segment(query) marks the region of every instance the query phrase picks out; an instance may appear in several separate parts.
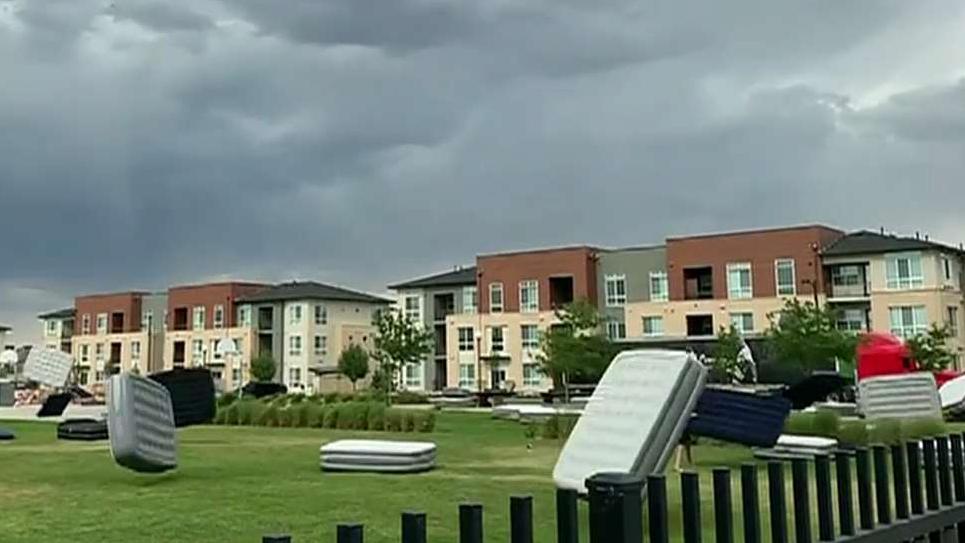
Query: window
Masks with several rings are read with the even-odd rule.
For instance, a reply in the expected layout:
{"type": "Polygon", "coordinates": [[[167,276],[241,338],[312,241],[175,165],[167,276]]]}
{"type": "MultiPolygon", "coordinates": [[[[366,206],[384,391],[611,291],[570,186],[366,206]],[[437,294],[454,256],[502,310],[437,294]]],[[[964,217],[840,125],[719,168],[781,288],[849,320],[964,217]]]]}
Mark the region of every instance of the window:
{"type": "Polygon", "coordinates": [[[792,296],[796,294],[795,263],[794,259],[780,259],[775,261],[776,287],[777,295],[782,296],[792,296]]]}
{"type": "Polygon", "coordinates": [[[328,321],[327,314],[327,307],[319,304],[314,306],[314,319],[315,325],[320,326],[327,325],[328,321]]]}
{"type": "Polygon", "coordinates": [[[89,372],[87,371],[81,371],[79,380],[81,385],[88,385],[89,377],[89,372]]]}
{"type": "Polygon", "coordinates": [[[241,336],[234,339],[234,343],[236,351],[235,356],[238,360],[245,360],[244,355],[244,347],[241,336]]]}
{"type": "Polygon", "coordinates": [[[214,309],[214,328],[219,329],[224,327],[224,305],[216,305],[214,309]]]}
{"type": "Polygon", "coordinates": [[[475,364],[460,364],[459,371],[459,388],[466,389],[472,389],[476,387],[475,364]]]}
{"type": "Polygon", "coordinates": [[[849,287],[860,286],[862,283],[862,266],[858,265],[842,265],[832,268],[831,275],[832,285],[836,287],[849,287]]]}
{"type": "Polygon", "coordinates": [[[297,325],[301,324],[303,316],[303,309],[301,304],[297,304],[289,307],[289,321],[291,325],[297,325]]]}
{"type": "Polygon", "coordinates": [[[650,285],[650,301],[659,302],[668,301],[669,297],[668,284],[668,278],[666,272],[651,272],[649,277],[650,285]]]}
{"type": "Polygon", "coordinates": [[[643,319],[643,335],[646,337],[655,337],[662,336],[664,332],[663,319],[661,316],[645,316],[643,319]]]}
{"type": "Polygon", "coordinates": [[[241,370],[238,368],[233,368],[231,373],[232,377],[232,382],[236,384],[238,384],[241,379],[241,370]]]}
{"type": "Polygon", "coordinates": [[[192,358],[196,363],[202,361],[204,353],[204,344],[203,340],[192,340],[192,358]]]}
{"type": "Polygon", "coordinates": [[[293,335],[289,337],[289,354],[292,356],[300,356],[302,353],[302,337],[299,335],[293,335]]]}
{"type": "Polygon", "coordinates": [[[238,308],[237,313],[237,319],[236,326],[246,328],[251,326],[251,306],[246,305],[238,308]]]}
{"type": "Polygon", "coordinates": [[[89,345],[83,343],[80,347],[80,359],[82,364],[89,364],[89,345]]]}
{"type": "Polygon", "coordinates": [[[57,333],[57,321],[51,320],[46,321],[46,332],[48,336],[55,336],[57,333]]]}
{"type": "Polygon", "coordinates": [[[209,347],[208,351],[211,355],[212,359],[217,360],[222,360],[222,354],[218,352],[218,347],[219,340],[214,339],[209,341],[209,347]]]}
{"type": "Polygon", "coordinates": [[[519,286],[520,298],[520,312],[525,313],[533,313],[538,311],[539,302],[538,297],[538,283],[534,280],[521,281],[519,286]]]}
{"type": "Polygon", "coordinates": [[[104,353],[105,351],[103,343],[97,343],[95,346],[95,360],[100,361],[104,361],[104,353]]]}
{"type": "Polygon", "coordinates": [[[923,287],[924,282],[922,269],[921,256],[918,254],[899,254],[897,255],[889,255],[886,260],[887,288],[899,290],[917,288],[923,287]]]}
{"type": "Polygon", "coordinates": [[[503,327],[490,327],[490,351],[493,353],[501,353],[505,351],[505,336],[503,327]]]}
{"type": "Polygon", "coordinates": [[[845,309],[840,314],[835,325],[839,330],[851,332],[860,332],[866,330],[866,315],[864,310],[860,309],[845,309]]]}
{"type": "Polygon", "coordinates": [[[947,309],[947,323],[950,328],[954,331],[954,335],[957,336],[958,334],[958,307],[953,306],[949,306],[947,309]]]}
{"type": "Polygon", "coordinates": [[[327,337],[322,335],[314,335],[314,352],[316,355],[323,356],[327,356],[327,337]]]}
{"type": "Polygon", "coordinates": [[[458,330],[458,348],[460,352],[471,352],[475,350],[474,343],[474,329],[470,327],[460,327],[458,330]]]}
{"type": "Polygon", "coordinates": [[[950,282],[952,279],[952,271],[951,262],[949,258],[943,255],[942,260],[944,279],[946,282],[950,282]]]}
{"type": "Polygon", "coordinates": [[[422,388],[422,363],[413,363],[411,364],[406,364],[404,370],[404,383],[406,388],[422,388]]]}
{"type": "Polygon", "coordinates": [[[748,263],[739,263],[735,264],[727,264],[727,271],[728,295],[730,299],[745,299],[753,297],[752,286],[751,265],[748,263]]]}
{"type": "Polygon", "coordinates": [[[539,338],[537,325],[525,324],[520,327],[522,347],[525,350],[539,350],[539,338]]]}
{"type": "Polygon", "coordinates": [[[98,334],[103,334],[107,333],[107,323],[108,321],[107,314],[97,314],[97,326],[96,330],[98,334]]]}
{"type": "Polygon", "coordinates": [[[143,311],[142,318],[141,327],[143,331],[153,332],[153,312],[149,310],[143,311]]]}
{"type": "Polygon", "coordinates": [[[470,314],[475,314],[477,311],[477,286],[467,286],[462,289],[463,309],[463,313],[470,314]]]}
{"type": "Polygon", "coordinates": [[[713,315],[707,314],[700,314],[696,315],[686,315],[687,336],[692,337],[707,337],[714,336],[716,331],[714,324],[713,315]]]}
{"type": "Polygon", "coordinates": [[[626,285],[626,275],[605,275],[605,299],[607,307],[621,307],[625,305],[627,300],[626,285]]]}
{"type": "Polygon", "coordinates": [[[610,320],[606,324],[607,336],[612,340],[620,340],[626,338],[626,326],[624,322],[610,320]]]}
{"type": "Polygon", "coordinates": [[[898,306],[890,308],[891,333],[896,336],[908,339],[926,332],[928,327],[927,318],[927,312],[925,306],[898,306]]]}
{"type": "Polygon", "coordinates": [[[90,334],[91,330],[91,320],[89,314],[84,314],[82,317],[82,334],[90,334]]]}
{"type": "Polygon", "coordinates": [[[523,386],[528,387],[536,387],[541,385],[542,379],[542,373],[539,364],[533,363],[528,363],[523,365],[523,386]]]}
{"type": "Polygon", "coordinates": [[[140,341],[131,341],[131,358],[135,360],[140,359],[141,351],[141,346],[140,341]]]}
{"type": "Polygon", "coordinates": [[[417,323],[422,321],[421,304],[422,300],[420,296],[406,296],[404,299],[404,314],[407,319],[417,323]]]}
{"type": "Polygon", "coordinates": [[[292,384],[297,385],[301,383],[301,368],[297,367],[293,367],[289,369],[289,383],[292,384]]]}
{"type": "Polygon", "coordinates": [[[504,308],[503,286],[502,283],[492,283],[489,285],[490,293],[489,291],[490,299],[490,313],[502,313],[504,308]]]}
{"type": "Polygon", "coordinates": [[[203,330],[205,327],[205,306],[196,306],[193,310],[193,326],[194,330],[203,330]]]}
{"type": "Polygon", "coordinates": [[[739,333],[743,334],[752,333],[754,330],[754,324],[753,313],[749,312],[736,312],[730,314],[730,320],[732,325],[739,333]]]}

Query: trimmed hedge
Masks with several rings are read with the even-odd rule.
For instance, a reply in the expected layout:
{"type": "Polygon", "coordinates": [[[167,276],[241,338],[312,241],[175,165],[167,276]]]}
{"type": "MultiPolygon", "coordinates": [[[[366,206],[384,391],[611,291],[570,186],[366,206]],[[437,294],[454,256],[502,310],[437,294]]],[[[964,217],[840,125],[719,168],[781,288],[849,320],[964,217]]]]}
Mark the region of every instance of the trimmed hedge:
{"type": "Polygon", "coordinates": [[[928,418],[879,419],[871,421],[862,419],[842,420],[835,412],[819,411],[815,413],[793,413],[786,422],[784,431],[788,434],[824,437],[836,439],[843,445],[854,446],[863,446],[877,444],[890,445],[907,441],[947,434],[947,429],[943,420],[928,418]]]}
{"type": "Polygon", "coordinates": [[[435,429],[436,415],[435,411],[385,407],[384,403],[373,401],[364,402],[350,401],[326,404],[307,397],[292,402],[288,396],[278,396],[265,401],[246,398],[219,409],[215,418],[215,424],[276,427],[321,428],[361,431],[375,431],[432,433],[435,429]]]}

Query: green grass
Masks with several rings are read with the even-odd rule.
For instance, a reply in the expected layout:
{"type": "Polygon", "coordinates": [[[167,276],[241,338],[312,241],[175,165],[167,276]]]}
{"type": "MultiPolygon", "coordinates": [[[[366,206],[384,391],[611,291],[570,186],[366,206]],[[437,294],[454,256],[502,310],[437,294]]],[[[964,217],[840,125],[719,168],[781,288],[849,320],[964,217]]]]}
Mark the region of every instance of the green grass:
{"type": "MultiPolygon", "coordinates": [[[[179,431],[179,470],[159,476],[138,475],[115,465],[105,443],[90,444],[56,441],[54,425],[47,423],[2,423],[16,432],[19,440],[0,444],[0,530],[4,541],[81,542],[193,541],[256,542],[266,533],[291,533],[296,543],[333,540],[336,523],[364,522],[367,542],[398,542],[400,512],[412,509],[427,512],[430,540],[453,541],[457,539],[457,505],[465,501],[479,502],[485,506],[485,529],[487,541],[508,541],[508,501],[511,495],[534,495],[536,542],[555,542],[555,504],[551,473],[562,442],[538,439],[529,451],[523,427],[515,422],[494,421],[483,415],[442,414],[433,434],[390,434],[313,429],[241,427],[197,427],[179,431]],[[318,448],[324,441],[353,436],[373,438],[434,440],[439,446],[439,468],[420,475],[330,474],[318,470],[318,448]]],[[[709,470],[717,466],[736,466],[752,457],[747,448],[714,444],[703,440],[695,449],[704,500],[702,507],[705,538],[712,537],[713,514],[709,470]]],[[[675,476],[668,479],[671,527],[679,531],[679,484],[675,476]]],[[[734,504],[739,504],[739,472],[733,473],[734,504]]],[[[764,469],[759,472],[762,503],[767,504],[764,469]]],[[[790,500],[790,476],[786,478],[790,500]]]]}

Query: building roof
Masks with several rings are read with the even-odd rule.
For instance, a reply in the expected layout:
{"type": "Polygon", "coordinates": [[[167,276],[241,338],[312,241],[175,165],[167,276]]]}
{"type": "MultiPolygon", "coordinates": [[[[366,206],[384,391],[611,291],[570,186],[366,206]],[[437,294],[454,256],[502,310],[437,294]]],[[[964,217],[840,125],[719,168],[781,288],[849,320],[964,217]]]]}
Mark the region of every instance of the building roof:
{"type": "Polygon", "coordinates": [[[830,232],[835,232],[843,234],[843,232],[834,227],[818,224],[802,224],[797,225],[757,228],[744,230],[709,233],[701,233],[690,235],[675,236],[667,237],[666,241],[678,241],[694,239],[737,236],[759,234],[816,229],[820,229],[830,232]]]}
{"type": "Polygon", "coordinates": [[[240,297],[237,301],[241,303],[249,303],[283,301],[310,299],[381,304],[389,304],[390,300],[369,294],[316,282],[306,281],[308,282],[294,282],[279,284],[245,296],[240,297]]]}
{"type": "Polygon", "coordinates": [[[0,325],[0,333],[3,333],[11,331],[12,329],[11,327],[3,325],[0,325]]]}
{"type": "Polygon", "coordinates": [[[867,231],[859,231],[844,236],[823,250],[822,254],[828,256],[838,256],[895,252],[930,250],[947,252],[962,253],[960,249],[917,237],[904,237],[867,231]]]}
{"type": "Polygon", "coordinates": [[[42,314],[37,317],[40,319],[67,319],[75,317],[75,308],[64,308],[66,309],[57,310],[42,314]]]}
{"type": "Polygon", "coordinates": [[[462,286],[475,284],[477,279],[477,269],[474,265],[469,267],[461,268],[451,271],[436,274],[388,286],[391,290],[435,287],[462,286]]]}
{"type": "Polygon", "coordinates": [[[583,244],[578,244],[574,245],[554,246],[527,249],[511,250],[489,253],[477,254],[477,258],[501,257],[537,254],[551,252],[562,252],[579,251],[598,252],[602,250],[599,246],[583,244]]]}

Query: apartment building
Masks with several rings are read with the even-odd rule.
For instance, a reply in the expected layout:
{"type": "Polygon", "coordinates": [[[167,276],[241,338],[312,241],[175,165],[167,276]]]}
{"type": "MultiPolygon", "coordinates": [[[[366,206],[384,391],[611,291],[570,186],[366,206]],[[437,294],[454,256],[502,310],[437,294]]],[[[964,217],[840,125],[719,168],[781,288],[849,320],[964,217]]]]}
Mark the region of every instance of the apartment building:
{"type": "Polygon", "coordinates": [[[965,344],[965,329],[961,320],[963,305],[963,258],[965,254],[961,249],[937,243],[921,237],[901,237],[889,234],[861,231],[844,236],[823,250],[822,259],[828,304],[839,310],[839,327],[848,330],[889,332],[897,336],[907,338],[926,331],[932,324],[949,325],[954,331],[953,346],[961,353],[965,344]]]}
{"type": "MultiPolygon", "coordinates": [[[[8,326],[0,325],[0,353],[8,348],[7,342],[7,337],[13,330],[8,326]]],[[[11,344],[9,348],[14,348],[11,344]]]]}
{"type": "Polygon", "coordinates": [[[433,351],[423,363],[410,365],[403,370],[403,387],[412,390],[440,390],[448,386],[449,379],[447,358],[449,353],[449,342],[446,320],[450,315],[476,315],[478,300],[477,285],[477,270],[475,265],[429,276],[389,286],[397,294],[397,307],[415,322],[421,323],[428,330],[433,330],[433,351]]]}
{"type": "Polygon", "coordinates": [[[605,250],[600,252],[597,276],[597,298],[607,335],[614,341],[627,339],[626,310],[627,305],[651,302],[652,297],[655,301],[665,300],[667,295],[666,284],[666,247],[662,246],[643,247],[605,250]]]}
{"type": "Polygon", "coordinates": [[[125,292],[76,297],[74,311],[74,330],[71,341],[80,384],[101,383],[108,375],[121,371],[151,372],[160,367],[162,350],[160,346],[163,336],[163,328],[153,325],[151,315],[157,315],[163,312],[167,298],[165,294],[153,294],[145,292],[125,292]]]}
{"type": "Polygon", "coordinates": [[[308,393],[351,390],[351,384],[337,373],[337,364],[340,354],[351,345],[360,345],[367,349],[372,348],[375,334],[374,320],[378,312],[389,308],[391,301],[380,297],[335,286],[314,282],[290,282],[252,292],[237,299],[239,322],[250,338],[250,346],[245,353],[270,353],[278,365],[278,379],[291,389],[308,393]]]}
{"type": "Polygon", "coordinates": [[[514,388],[518,390],[543,390],[551,383],[539,368],[539,336],[556,323],[555,310],[581,298],[596,305],[598,297],[597,268],[600,250],[589,245],[559,248],[477,256],[478,313],[474,314],[452,314],[446,318],[447,342],[447,380],[449,386],[471,389],[484,388],[514,388]]]}
{"type": "Polygon", "coordinates": [[[635,339],[696,338],[713,336],[722,328],[734,325],[739,332],[748,335],[761,334],[769,325],[769,316],[779,312],[787,298],[794,297],[804,300],[822,300],[824,276],[821,270],[820,251],[842,237],[845,233],[824,226],[812,225],[728,233],[670,238],[666,241],[666,273],[655,270],[648,272],[649,301],[627,302],[625,310],[627,337],[635,339]]]}
{"type": "Polygon", "coordinates": [[[217,387],[224,390],[230,390],[238,387],[248,380],[248,365],[252,351],[253,333],[250,323],[250,316],[239,310],[237,299],[267,288],[265,284],[241,282],[220,282],[172,287],[168,290],[166,306],[163,313],[155,313],[167,325],[164,336],[163,369],[190,367],[206,367],[210,369],[217,387]],[[225,356],[218,348],[218,343],[226,339],[234,341],[235,353],[225,356]]]}
{"type": "Polygon", "coordinates": [[[75,326],[74,321],[75,309],[73,307],[38,315],[41,321],[43,333],[43,346],[46,348],[59,350],[69,354],[72,353],[72,340],[75,326]]]}

